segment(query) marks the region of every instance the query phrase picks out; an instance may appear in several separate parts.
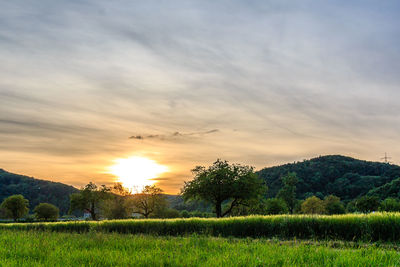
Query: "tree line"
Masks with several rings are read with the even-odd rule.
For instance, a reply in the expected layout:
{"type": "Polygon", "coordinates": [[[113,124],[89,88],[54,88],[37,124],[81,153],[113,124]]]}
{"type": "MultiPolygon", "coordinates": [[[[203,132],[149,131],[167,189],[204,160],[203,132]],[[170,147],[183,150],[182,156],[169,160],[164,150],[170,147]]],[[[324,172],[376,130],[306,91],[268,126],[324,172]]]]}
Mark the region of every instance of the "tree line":
{"type": "MultiPolygon", "coordinates": [[[[153,218],[202,217],[209,217],[242,216],[254,214],[262,215],[275,214],[340,214],[352,212],[359,212],[366,213],[374,211],[400,211],[400,201],[396,198],[388,198],[381,202],[378,197],[368,195],[349,201],[346,205],[336,195],[329,195],[322,198],[315,196],[310,196],[303,200],[296,198],[297,185],[299,180],[295,172],[289,172],[280,178],[283,185],[273,198],[266,198],[268,190],[264,180],[259,177],[251,166],[230,163],[222,160],[217,160],[210,167],[198,166],[192,170],[193,176],[192,180],[184,183],[180,195],[186,203],[195,202],[207,203],[212,206],[213,216],[209,213],[190,212],[186,210],[179,211],[170,207],[167,197],[161,189],[154,185],[144,187],[141,191],[134,194],[119,183],[109,186],[102,185],[98,186],[91,182],[77,192],[70,195],[70,212],[79,211],[90,215],[90,219],[94,220],[103,219],[120,219],[136,217],[153,218]]],[[[5,217],[17,220],[25,216],[29,210],[29,202],[21,195],[14,195],[5,199],[0,206],[0,210],[5,217]]],[[[34,209],[35,219],[46,221],[59,219],[59,209],[54,205],[47,203],[40,203],[34,209]]]]}
{"type": "Polygon", "coordinates": [[[390,197],[380,202],[379,196],[367,195],[343,203],[340,198],[334,195],[328,195],[321,199],[317,196],[312,195],[302,200],[296,198],[297,185],[299,182],[296,172],[290,172],[280,177],[282,185],[274,197],[266,198],[268,190],[264,180],[257,176],[254,172],[252,167],[235,164],[230,164],[226,161],[217,160],[213,165],[207,168],[203,167],[197,167],[193,170],[194,178],[192,181],[186,182],[181,192],[184,199],[188,200],[192,199],[203,200],[213,204],[215,212],[217,217],[232,216],[241,216],[255,214],[261,215],[280,214],[326,214],[328,215],[350,213],[356,212],[365,213],[376,211],[396,212],[400,211],[400,200],[397,198],[390,197]]]}

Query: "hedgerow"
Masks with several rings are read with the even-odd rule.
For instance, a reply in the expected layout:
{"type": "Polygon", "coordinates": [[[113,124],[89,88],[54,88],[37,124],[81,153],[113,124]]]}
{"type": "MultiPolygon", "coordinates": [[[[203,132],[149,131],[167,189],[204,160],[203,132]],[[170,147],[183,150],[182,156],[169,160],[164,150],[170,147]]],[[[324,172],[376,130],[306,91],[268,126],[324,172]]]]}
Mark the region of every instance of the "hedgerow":
{"type": "Polygon", "coordinates": [[[302,239],[326,239],[376,241],[400,241],[400,213],[376,213],[367,215],[359,214],[354,214],[327,216],[323,215],[291,215],[257,216],[222,218],[223,219],[209,218],[167,219],[146,219],[114,220],[94,222],[68,222],[0,224],[0,229],[33,230],[38,230],[58,232],[76,232],[80,233],[93,231],[97,232],[137,234],[166,235],[174,236],[196,234],[227,237],[258,237],[291,239],[295,238],[302,239]]]}

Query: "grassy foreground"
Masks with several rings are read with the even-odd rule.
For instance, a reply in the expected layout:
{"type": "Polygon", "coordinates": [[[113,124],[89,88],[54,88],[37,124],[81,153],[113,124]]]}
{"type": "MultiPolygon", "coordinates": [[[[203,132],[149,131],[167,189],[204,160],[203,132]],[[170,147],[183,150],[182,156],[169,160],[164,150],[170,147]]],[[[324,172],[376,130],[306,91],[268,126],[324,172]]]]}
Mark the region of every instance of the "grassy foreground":
{"type": "Polygon", "coordinates": [[[385,249],[373,246],[357,248],[346,247],[345,243],[326,243],[315,244],[303,242],[282,242],[263,239],[242,239],[207,237],[203,236],[175,237],[158,237],[154,236],[101,233],[96,232],[80,234],[75,233],[33,232],[29,231],[1,230],[0,235],[0,266],[400,266],[400,254],[392,248],[385,249]]]}
{"type": "Polygon", "coordinates": [[[297,238],[302,239],[339,240],[357,241],[361,240],[367,242],[371,241],[398,242],[400,238],[400,213],[376,213],[366,215],[352,214],[333,216],[294,215],[237,217],[220,219],[210,218],[204,219],[196,218],[159,220],[155,219],[143,220],[124,220],[93,222],[68,222],[46,223],[0,224],[0,229],[29,230],[42,230],[58,232],[75,232],[82,233],[94,231],[108,233],[112,232],[128,234],[147,234],[171,236],[196,234],[223,237],[258,237],[289,239],[297,238]]]}

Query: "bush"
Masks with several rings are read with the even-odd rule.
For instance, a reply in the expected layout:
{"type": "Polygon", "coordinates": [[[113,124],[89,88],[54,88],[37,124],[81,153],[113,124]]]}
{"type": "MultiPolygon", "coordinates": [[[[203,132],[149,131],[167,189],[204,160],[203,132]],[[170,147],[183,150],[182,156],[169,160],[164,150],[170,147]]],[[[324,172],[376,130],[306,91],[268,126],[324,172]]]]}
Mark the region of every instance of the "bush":
{"type": "Polygon", "coordinates": [[[270,215],[279,214],[284,214],[289,212],[289,210],[287,206],[285,201],[281,199],[275,198],[270,198],[272,199],[267,199],[265,202],[265,213],[270,215]]]}
{"type": "Polygon", "coordinates": [[[41,220],[46,220],[44,221],[53,220],[57,220],[59,216],[59,209],[55,206],[51,204],[47,203],[41,203],[37,205],[34,210],[36,219],[41,220]]]}

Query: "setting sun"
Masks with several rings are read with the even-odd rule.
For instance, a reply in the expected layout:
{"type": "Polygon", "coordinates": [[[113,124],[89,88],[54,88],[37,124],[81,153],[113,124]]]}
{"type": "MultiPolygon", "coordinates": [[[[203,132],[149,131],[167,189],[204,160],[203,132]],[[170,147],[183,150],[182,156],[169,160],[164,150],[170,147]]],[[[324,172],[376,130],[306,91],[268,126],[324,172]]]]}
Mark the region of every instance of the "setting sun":
{"type": "Polygon", "coordinates": [[[169,170],[166,166],[157,163],[156,161],[143,157],[134,156],[134,157],[115,159],[115,164],[109,167],[109,172],[117,177],[117,181],[122,183],[124,187],[131,189],[140,188],[146,185],[150,185],[154,184],[156,178],[161,174],[169,170]]]}

